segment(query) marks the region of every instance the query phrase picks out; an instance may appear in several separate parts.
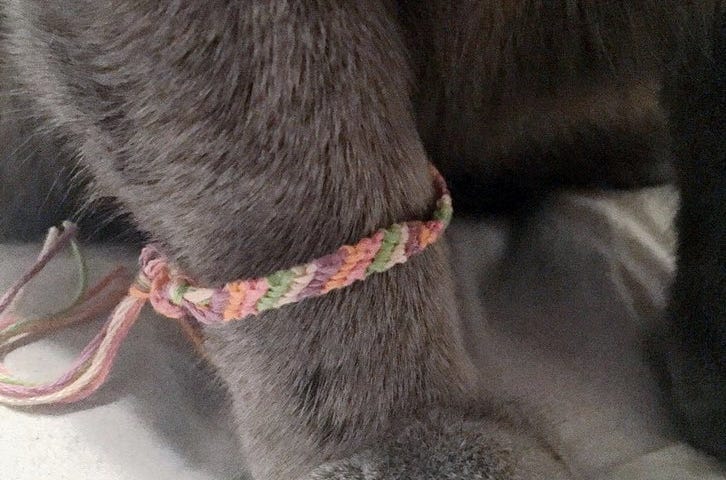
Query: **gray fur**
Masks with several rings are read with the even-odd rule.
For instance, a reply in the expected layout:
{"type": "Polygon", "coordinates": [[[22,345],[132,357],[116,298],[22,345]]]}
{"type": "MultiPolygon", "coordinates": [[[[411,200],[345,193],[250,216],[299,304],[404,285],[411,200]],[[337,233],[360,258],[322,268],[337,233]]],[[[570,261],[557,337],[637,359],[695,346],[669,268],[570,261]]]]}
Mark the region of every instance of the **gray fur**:
{"type": "MultiPolygon", "coordinates": [[[[0,57],[0,180],[0,212],[0,241],[34,239],[50,225],[56,224],[58,219],[71,217],[72,202],[68,201],[69,194],[68,190],[71,167],[62,161],[54,161],[54,157],[62,148],[59,142],[53,140],[48,131],[34,114],[33,106],[19,94],[0,57]]],[[[61,155],[63,161],[68,159],[61,155]]]]}
{"type": "Polygon", "coordinates": [[[553,453],[527,434],[533,430],[531,426],[526,430],[500,413],[489,412],[484,417],[470,413],[464,420],[460,412],[431,412],[422,419],[414,421],[394,437],[385,440],[381,447],[364,451],[344,460],[321,466],[309,475],[304,480],[392,480],[415,479],[477,480],[548,479],[571,478],[565,467],[553,459],[553,453]]]}
{"type": "MultiPolygon", "coordinates": [[[[685,23],[677,2],[641,1],[632,9],[617,1],[607,13],[591,1],[564,2],[551,12],[538,2],[411,2],[363,1],[255,2],[212,0],[2,0],[0,5],[8,33],[3,46],[22,90],[32,95],[37,111],[79,152],[81,165],[93,175],[95,196],[110,196],[191,275],[203,283],[217,284],[233,278],[258,276],[320,256],[394,221],[426,217],[434,199],[427,164],[430,157],[454,178],[471,176],[486,185],[507,177],[549,181],[573,170],[583,174],[564,182],[634,184],[661,177],[667,142],[664,118],[655,96],[665,52],[659,40],[679,38],[672,25],[685,23]],[[533,27],[562,17],[567,27],[546,52],[535,45],[554,33],[533,27]],[[605,145],[594,162],[578,164],[593,145],[605,145]],[[527,68],[511,68],[520,54],[532,59],[527,68]],[[513,48],[513,32],[535,32],[513,48]],[[534,108],[552,108],[530,122],[527,113],[534,108]],[[581,91],[580,106],[567,104],[573,90],[581,91]],[[594,51],[600,59],[595,69],[586,63],[594,51]]],[[[207,348],[232,396],[244,452],[255,479],[294,479],[330,461],[310,478],[493,478],[570,478],[544,428],[523,428],[508,420],[470,414],[483,404],[480,373],[474,371],[462,337],[445,245],[441,243],[406,265],[349,288],[222,328],[207,329],[207,348]],[[441,409],[449,412],[445,422],[427,413],[441,409]]]]}

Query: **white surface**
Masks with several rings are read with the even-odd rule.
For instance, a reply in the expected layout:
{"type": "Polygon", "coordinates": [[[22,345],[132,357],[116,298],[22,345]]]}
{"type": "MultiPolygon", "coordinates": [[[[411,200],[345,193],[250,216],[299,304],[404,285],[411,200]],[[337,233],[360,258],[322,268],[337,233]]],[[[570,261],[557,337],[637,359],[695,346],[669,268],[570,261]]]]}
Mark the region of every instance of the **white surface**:
{"type": "MultiPolygon", "coordinates": [[[[463,286],[463,311],[480,364],[491,372],[493,392],[514,397],[547,417],[562,438],[562,448],[573,468],[588,478],[623,480],[674,479],[685,480],[726,478],[712,461],[679,442],[670,425],[653,376],[644,360],[642,344],[650,330],[657,328],[672,267],[668,226],[673,207],[672,197],[662,191],[635,195],[618,194],[607,198],[562,195],[524,222],[457,223],[452,230],[454,257],[463,286]]],[[[173,325],[146,313],[129,335],[108,382],[98,394],[82,404],[61,409],[14,410],[0,407],[0,478],[10,480],[68,479],[77,480],[194,480],[231,479],[240,475],[242,464],[224,405],[223,394],[211,384],[209,373],[201,367],[173,325]]],[[[36,380],[60,371],[99,327],[95,323],[13,351],[5,360],[9,368],[36,380]]],[[[66,298],[73,287],[73,266],[67,258],[55,262],[27,295],[48,305],[66,298]]],[[[37,246],[0,246],[0,288],[6,288],[35,257],[37,246]]],[[[134,265],[134,253],[116,247],[90,248],[91,268],[98,276],[120,261],[134,265]]]]}

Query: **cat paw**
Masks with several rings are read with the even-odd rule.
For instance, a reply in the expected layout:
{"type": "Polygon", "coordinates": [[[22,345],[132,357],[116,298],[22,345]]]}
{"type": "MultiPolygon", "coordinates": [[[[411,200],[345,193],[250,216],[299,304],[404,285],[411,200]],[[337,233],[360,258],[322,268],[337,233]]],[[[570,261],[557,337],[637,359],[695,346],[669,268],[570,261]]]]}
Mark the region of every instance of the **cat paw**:
{"type": "Polygon", "coordinates": [[[443,417],[434,421],[416,422],[395,438],[382,443],[380,447],[362,452],[348,458],[321,466],[307,476],[305,480],[425,480],[436,479],[459,480],[511,480],[519,478],[556,480],[569,478],[560,462],[523,434],[489,421],[446,421],[443,417]]]}

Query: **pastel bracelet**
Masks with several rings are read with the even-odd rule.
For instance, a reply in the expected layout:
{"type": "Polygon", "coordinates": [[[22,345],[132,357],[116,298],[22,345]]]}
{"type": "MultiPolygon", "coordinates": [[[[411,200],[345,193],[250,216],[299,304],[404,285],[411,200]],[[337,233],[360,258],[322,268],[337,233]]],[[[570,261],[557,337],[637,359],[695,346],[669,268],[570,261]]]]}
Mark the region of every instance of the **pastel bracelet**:
{"type": "Polygon", "coordinates": [[[55,381],[47,384],[35,384],[17,379],[0,364],[0,403],[14,406],[67,403],[83,399],[95,392],[105,381],[119,347],[147,301],[159,314],[176,320],[197,347],[201,349],[200,325],[216,325],[239,320],[350,285],[373,274],[383,272],[421,252],[439,238],[452,218],[451,198],[444,179],[435,168],[430,167],[438,197],[432,218],[427,221],[407,221],[382,229],[352,245],[342,246],[335,252],[307,263],[260,278],[232,281],[219,288],[205,288],[196,285],[163,255],[158,246],[152,244],[143,248],[140,258],[140,270],[135,281],[123,296],[114,286],[124,275],[117,269],[89,290],[82,288],[70,308],[47,317],[28,320],[15,317],[12,307],[26,284],[62,249],[70,244],[80,257],[75,239],[77,227],[65,222],[63,230],[51,229],[42,252],[30,270],[0,298],[0,348],[21,338],[92,319],[110,302],[118,303],[102,330],[83,351],[67,372],[55,381]]]}

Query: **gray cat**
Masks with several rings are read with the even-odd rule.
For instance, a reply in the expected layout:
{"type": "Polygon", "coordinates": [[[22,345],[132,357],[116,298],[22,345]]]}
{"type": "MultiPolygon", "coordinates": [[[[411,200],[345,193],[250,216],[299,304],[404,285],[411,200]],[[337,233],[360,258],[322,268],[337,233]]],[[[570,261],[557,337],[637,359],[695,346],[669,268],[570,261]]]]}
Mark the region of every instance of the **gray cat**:
{"type": "MultiPolygon", "coordinates": [[[[90,198],[112,198],[143,234],[157,241],[184,270],[207,284],[262,275],[316,258],[398,220],[423,218],[431,212],[434,193],[427,165],[432,160],[451,181],[456,203],[473,215],[524,204],[542,191],[566,185],[632,187],[672,180],[670,124],[658,93],[671,59],[689,58],[708,66],[708,43],[719,1],[655,0],[603,2],[592,0],[419,2],[415,1],[67,0],[1,0],[6,108],[31,109],[41,128],[71,153],[54,156],[36,150],[21,166],[10,156],[0,166],[5,232],[49,219],[30,214],[20,192],[32,181],[40,192],[63,177],[80,177],[90,198]]],[[[482,374],[474,370],[463,342],[444,243],[405,264],[354,286],[225,327],[206,330],[207,349],[232,397],[239,434],[252,475],[257,479],[400,478],[572,479],[546,426],[527,424],[515,410],[485,399],[482,374]]],[[[708,365],[705,383],[716,393],[692,419],[704,412],[723,417],[723,364],[708,365]]],[[[716,252],[717,316],[692,320],[717,326],[723,341],[723,241],[704,247],[716,252]]],[[[700,354],[692,349],[672,361],[677,396],[690,387],[688,361],[700,354]]],[[[723,455],[723,423],[715,435],[696,425],[694,439],[723,455]]],[[[17,139],[13,125],[13,113],[3,120],[3,134],[17,139]]],[[[706,145],[702,154],[722,159],[723,148],[706,145]]],[[[714,161],[713,175],[723,180],[723,161],[714,161]]],[[[674,93],[671,110],[685,111],[674,93]]],[[[716,362],[724,360],[722,343],[714,352],[716,362]]],[[[723,198],[712,201],[723,212],[723,198]]]]}

